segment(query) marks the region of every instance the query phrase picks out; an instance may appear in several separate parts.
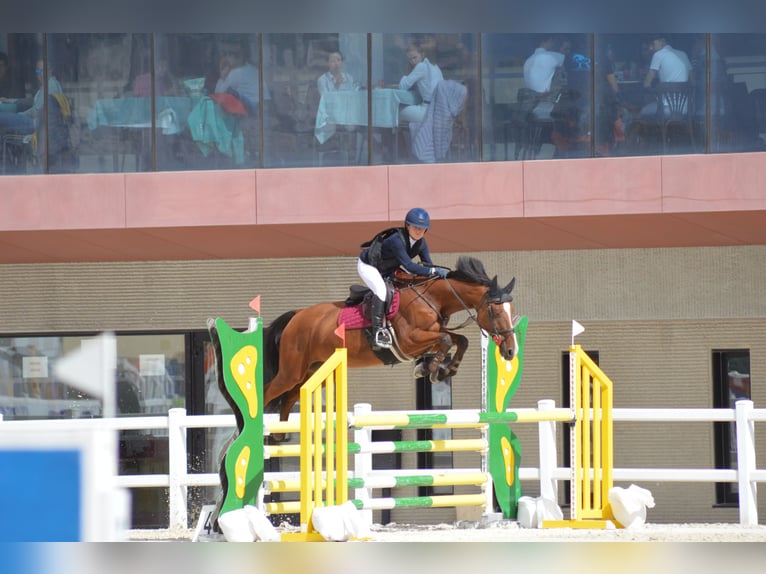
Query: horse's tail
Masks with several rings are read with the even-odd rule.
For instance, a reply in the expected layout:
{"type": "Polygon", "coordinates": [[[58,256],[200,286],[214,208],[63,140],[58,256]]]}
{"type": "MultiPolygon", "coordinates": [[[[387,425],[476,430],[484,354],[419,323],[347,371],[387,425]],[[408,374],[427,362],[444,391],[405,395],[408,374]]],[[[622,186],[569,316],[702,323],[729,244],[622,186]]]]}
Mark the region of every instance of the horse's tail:
{"type": "Polygon", "coordinates": [[[282,334],[286,326],[297,312],[293,310],[284,313],[275,319],[264,331],[263,338],[264,384],[268,384],[277,374],[279,370],[279,348],[282,334]]]}

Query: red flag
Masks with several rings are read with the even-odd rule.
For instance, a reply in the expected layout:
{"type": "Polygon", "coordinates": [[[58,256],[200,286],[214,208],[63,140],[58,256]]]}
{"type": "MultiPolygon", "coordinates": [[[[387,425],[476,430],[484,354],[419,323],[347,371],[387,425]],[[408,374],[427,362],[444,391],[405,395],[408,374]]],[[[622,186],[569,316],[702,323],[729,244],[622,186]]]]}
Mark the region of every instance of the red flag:
{"type": "Polygon", "coordinates": [[[345,332],[345,323],[341,323],[336,329],[333,333],[340,338],[342,342],[342,347],[346,347],[345,332]]]}
{"type": "Polygon", "coordinates": [[[257,295],[249,304],[249,306],[257,312],[260,317],[260,295],[257,295]]]}

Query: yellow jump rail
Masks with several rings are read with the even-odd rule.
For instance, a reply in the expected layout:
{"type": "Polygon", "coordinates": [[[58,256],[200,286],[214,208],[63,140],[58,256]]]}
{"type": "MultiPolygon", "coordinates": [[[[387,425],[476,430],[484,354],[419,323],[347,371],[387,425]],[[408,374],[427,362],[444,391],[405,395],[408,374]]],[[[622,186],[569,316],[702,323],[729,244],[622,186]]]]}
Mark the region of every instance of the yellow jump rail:
{"type": "Polygon", "coordinates": [[[300,472],[301,478],[300,501],[300,532],[282,534],[282,541],[321,541],[325,539],[314,529],[311,519],[315,507],[342,505],[348,500],[348,452],[347,399],[347,348],[339,348],[314,374],[300,389],[300,472]],[[326,421],[323,422],[322,395],[324,390],[326,421]]]}
{"type": "Polygon", "coordinates": [[[580,345],[570,346],[570,395],[575,417],[574,430],[570,436],[570,458],[571,474],[570,489],[571,501],[570,520],[558,520],[544,521],[543,526],[547,528],[559,527],[582,528],[606,528],[609,521],[615,522],[608,500],[608,494],[613,485],[613,422],[612,417],[613,395],[612,382],[583,350],[580,345]]]}

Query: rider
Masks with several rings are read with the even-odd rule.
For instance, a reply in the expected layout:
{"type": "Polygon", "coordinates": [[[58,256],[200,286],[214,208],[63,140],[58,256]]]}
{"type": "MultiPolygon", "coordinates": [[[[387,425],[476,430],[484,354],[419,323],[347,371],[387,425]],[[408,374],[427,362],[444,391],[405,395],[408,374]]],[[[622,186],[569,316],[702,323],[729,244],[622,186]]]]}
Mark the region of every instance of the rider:
{"type": "Polygon", "coordinates": [[[358,274],[373,293],[371,300],[371,318],[374,331],[374,345],[378,348],[391,348],[392,340],[389,331],[384,327],[385,303],[387,292],[385,279],[392,277],[395,271],[400,267],[415,275],[444,277],[447,273],[446,269],[434,267],[425,238],[425,233],[430,227],[430,217],[425,209],[415,207],[409,210],[405,219],[405,226],[383,239],[379,250],[365,249],[360,255],[357,265],[358,274]],[[418,255],[424,266],[412,260],[418,255]]]}

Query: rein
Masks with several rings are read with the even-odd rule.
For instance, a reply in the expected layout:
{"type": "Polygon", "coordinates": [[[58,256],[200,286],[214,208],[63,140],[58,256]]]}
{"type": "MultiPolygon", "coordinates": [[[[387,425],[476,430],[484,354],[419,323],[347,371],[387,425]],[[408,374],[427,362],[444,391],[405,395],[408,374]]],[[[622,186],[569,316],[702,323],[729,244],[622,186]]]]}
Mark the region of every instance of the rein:
{"type": "MultiPolygon", "coordinates": [[[[484,331],[478,321],[478,313],[475,313],[473,308],[469,307],[455,289],[447,278],[443,278],[457,300],[468,314],[468,318],[459,325],[448,330],[451,331],[456,331],[465,327],[472,322],[476,323],[480,330],[484,331]]],[[[477,306],[478,309],[486,300],[488,315],[493,326],[492,337],[499,337],[512,334],[516,331],[511,320],[511,329],[498,330],[495,326],[495,315],[492,310],[491,303],[486,292],[477,306]]],[[[432,301],[422,292],[415,290],[416,295],[425,302],[438,316],[442,325],[445,325],[446,319],[432,301]]],[[[436,280],[432,278],[425,282],[417,284],[420,285],[436,280]]],[[[415,285],[409,287],[414,289],[415,285]]]]}

